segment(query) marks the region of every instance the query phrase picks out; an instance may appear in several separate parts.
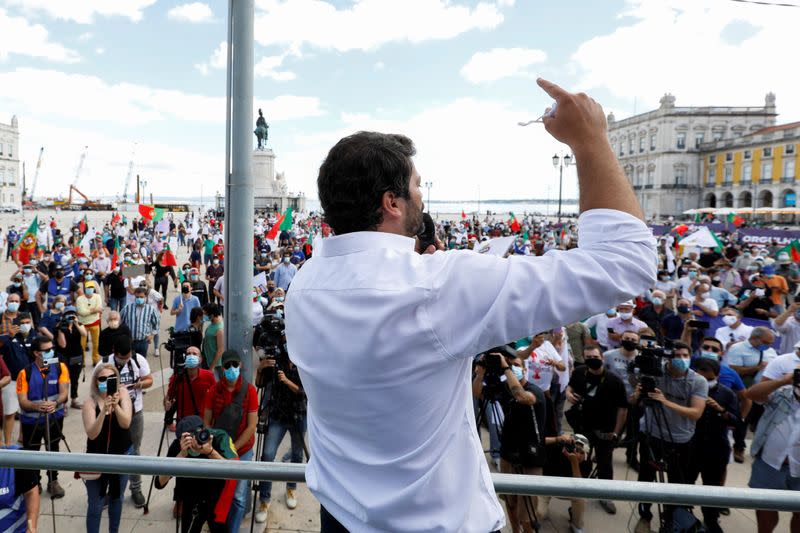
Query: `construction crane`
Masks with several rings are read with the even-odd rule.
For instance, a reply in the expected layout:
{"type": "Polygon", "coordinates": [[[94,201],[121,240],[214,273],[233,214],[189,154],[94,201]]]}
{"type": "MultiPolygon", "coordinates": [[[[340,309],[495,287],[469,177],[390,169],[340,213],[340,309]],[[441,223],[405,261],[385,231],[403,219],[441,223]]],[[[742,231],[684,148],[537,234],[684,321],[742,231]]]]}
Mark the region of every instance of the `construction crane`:
{"type": "Polygon", "coordinates": [[[38,179],[39,174],[43,155],[44,147],[40,147],[40,151],[35,172],[33,179],[28,197],[28,201],[32,203],[35,190],[38,179]]]}
{"type": "Polygon", "coordinates": [[[59,200],[54,201],[54,205],[66,208],[70,208],[72,205],[72,194],[78,182],[81,174],[88,151],[88,146],[85,146],[82,154],[80,158],[78,168],[77,166],[75,177],[72,183],[69,187],[69,195],[67,201],[59,200]]]}
{"type": "Polygon", "coordinates": [[[127,193],[133,173],[135,153],[137,144],[135,142],[132,151],[128,171],[121,196],[123,204],[127,203],[127,193]]]}

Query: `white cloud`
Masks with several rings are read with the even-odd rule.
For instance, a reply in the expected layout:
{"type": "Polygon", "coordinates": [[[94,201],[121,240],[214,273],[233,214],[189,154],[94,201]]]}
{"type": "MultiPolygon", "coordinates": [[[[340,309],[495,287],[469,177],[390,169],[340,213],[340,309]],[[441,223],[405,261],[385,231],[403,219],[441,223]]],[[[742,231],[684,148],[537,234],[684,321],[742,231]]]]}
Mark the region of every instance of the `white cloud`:
{"type": "Polygon", "coordinates": [[[461,5],[449,0],[360,0],[350,7],[339,9],[331,2],[320,0],[257,0],[256,41],[263,45],[286,44],[298,47],[304,44],[325,49],[343,51],[375,49],[389,42],[405,42],[418,43],[426,41],[450,39],[468,31],[493,29],[503,22],[503,16],[497,5],[483,1],[472,7],[461,5]]]}
{"type": "Polygon", "coordinates": [[[200,2],[194,2],[176,6],[168,11],[168,18],[175,20],[196,23],[208,22],[213,20],[213,13],[208,4],[200,2]]]}
{"type": "Polygon", "coordinates": [[[383,70],[385,68],[385,64],[383,61],[379,61],[375,63],[373,68],[377,71],[383,70]]]}
{"type": "MultiPolygon", "coordinates": [[[[51,70],[27,69],[18,69],[12,72],[0,73],[0,84],[4,89],[0,94],[0,107],[15,110],[22,116],[29,114],[42,116],[51,115],[78,121],[108,122],[126,126],[133,126],[169,120],[190,123],[196,122],[222,124],[225,117],[224,97],[208,96],[129,83],[108,84],[102,79],[92,76],[65,73],[51,70]]],[[[271,120],[293,120],[325,114],[317,97],[283,95],[271,99],[259,100],[259,104],[270,116],[271,120]]]]}
{"type": "Polygon", "coordinates": [[[629,0],[621,25],[612,33],[594,38],[582,44],[572,56],[583,89],[606,88],[617,96],[631,100],[637,97],[640,109],[658,108],[658,100],[666,91],[676,95],[678,105],[763,105],[765,93],[773,90],[777,95],[778,111],[793,118],[800,118],[800,100],[795,98],[798,76],[795,69],[787,62],[787,37],[796,33],[798,19],[794,10],[707,0],[629,0]],[[746,21],[757,30],[736,42],[724,37],[728,26],[746,21]]]}
{"type": "Polygon", "coordinates": [[[95,53],[98,55],[102,55],[105,53],[105,49],[102,47],[99,47],[95,48],[95,53]]]}
{"type": "Polygon", "coordinates": [[[489,51],[475,53],[461,69],[461,75],[472,83],[479,83],[493,81],[508,77],[517,76],[536,77],[527,70],[532,65],[542,63],[546,60],[546,53],[536,49],[512,48],[495,48],[489,51]]]}
{"type": "Polygon", "coordinates": [[[222,41],[214,51],[208,60],[194,65],[199,72],[204,75],[208,75],[211,69],[225,69],[227,65],[227,41],[222,41]]]}
{"type": "Polygon", "coordinates": [[[9,16],[4,9],[0,8],[0,61],[5,60],[12,54],[42,58],[61,63],[74,63],[80,61],[80,55],[75,51],[67,48],[60,44],[50,41],[47,29],[39,24],[30,24],[25,18],[9,16]]]}
{"type": "Polygon", "coordinates": [[[20,7],[25,12],[43,12],[53,18],[75,22],[81,24],[90,24],[94,22],[96,16],[110,17],[115,16],[125,17],[134,22],[139,22],[143,17],[143,10],[156,3],[157,0],[5,0],[6,4],[20,7]]]}
{"type": "Polygon", "coordinates": [[[266,56],[261,58],[255,65],[255,76],[258,78],[268,77],[276,81],[287,81],[294,80],[296,76],[295,72],[277,70],[282,64],[287,54],[282,54],[275,56],[266,56]]]}
{"type": "Polygon", "coordinates": [[[77,39],[81,42],[86,42],[92,39],[93,35],[91,32],[85,32],[81,34],[80,34],[77,39]]]}

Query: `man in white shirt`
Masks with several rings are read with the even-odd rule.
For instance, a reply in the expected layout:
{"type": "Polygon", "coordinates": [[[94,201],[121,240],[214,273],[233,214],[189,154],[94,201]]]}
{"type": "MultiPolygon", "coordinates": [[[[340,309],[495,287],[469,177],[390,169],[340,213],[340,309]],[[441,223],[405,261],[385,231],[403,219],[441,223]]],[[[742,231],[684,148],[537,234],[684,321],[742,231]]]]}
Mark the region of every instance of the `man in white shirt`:
{"type": "Polygon", "coordinates": [[[774,326],[781,337],[780,352],[785,353],[789,352],[800,339],[800,303],[793,301],[786,310],[774,319],[774,326]]]}
{"type": "Polygon", "coordinates": [[[752,332],[753,327],[745,324],[742,321],[741,311],[733,307],[726,307],[721,311],[722,319],[726,326],[718,328],[713,335],[722,343],[726,350],[730,348],[733,344],[747,340],[752,332]]]}
{"type": "Polygon", "coordinates": [[[342,139],[328,152],[317,179],[322,210],[336,235],[325,240],[325,245],[295,276],[286,298],[286,332],[289,354],[298,367],[308,399],[308,431],[312,455],[306,471],[307,486],[321,503],[321,531],[380,532],[488,532],[502,529],[505,521],[477,435],[470,384],[473,356],[491,348],[598,312],[646,290],[654,283],[656,272],[655,244],[631,188],[609,145],[605,116],[599,105],[584,95],[573,95],[542,79],[538,83],[557,101],[556,117],[544,117],[545,129],[575,152],[581,191],[578,249],[536,257],[516,256],[505,258],[468,251],[434,251],[442,243],[415,252],[415,236],[422,225],[421,179],[410,158],[416,153],[410,138],[364,131],[342,139]],[[580,287],[581,298],[563,297],[580,287]]]}
{"type": "Polygon", "coordinates": [[[709,296],[710,285],[703,283],[696,285],[694,298],[692,302],[694,308],[693,313],[700,318],[706,316],[714,318],[719,314],[719,308],[717,302],[709,296]]]}
{"type": "Polygon", "coordinates": [[[597,341],[603,351],[607,350],[609,345],[608,330],[608,322],[617,316],[617,310],[615,307],[609,309],[603,313],[596,314],[585,321],[584,324],[590,329],[594,327],[597,341]]]}
{"type": "Polygon", "coordinates": [[[697,283],[696,279],[698,274],[698,270],[695,266],[690,266],[687,271],[687,274],[679,278],[676,283],[677,288],[680,292],[680,297],[689,299],[689,300],[693,299],[693,292],[694,287],[697,283]]]}

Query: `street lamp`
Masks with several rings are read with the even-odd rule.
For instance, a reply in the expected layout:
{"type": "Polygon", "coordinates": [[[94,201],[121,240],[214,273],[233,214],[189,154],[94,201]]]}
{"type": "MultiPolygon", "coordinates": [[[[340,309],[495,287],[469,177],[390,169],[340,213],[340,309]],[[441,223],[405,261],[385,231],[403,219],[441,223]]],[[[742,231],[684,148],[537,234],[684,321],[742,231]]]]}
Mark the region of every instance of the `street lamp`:
{"type": "Polygon", "coordinates": [[[424,184],[427,190],[427,208],[428,214],[430,211],[430,191],[433,185],[433,183],[427,180],[424,184]]]}
{"type": "Polygon", "coordinates": [[[553,166],[559,169],[559,186],[558,207],[558,211],[557,215],[559,224],[561,222],[562,194],[563,170],[565,166],[570,166],[573,162],[572,156],[568,153],[561,157],[556,153],[552,158],[553,166]]]}

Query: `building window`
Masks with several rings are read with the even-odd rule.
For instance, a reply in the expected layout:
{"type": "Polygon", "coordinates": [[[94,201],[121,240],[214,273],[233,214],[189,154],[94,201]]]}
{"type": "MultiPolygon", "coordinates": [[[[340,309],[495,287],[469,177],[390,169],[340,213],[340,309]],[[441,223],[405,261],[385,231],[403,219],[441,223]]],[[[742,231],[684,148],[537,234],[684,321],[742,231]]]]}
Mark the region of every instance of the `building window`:
{"type": "Polygon", "coordinates": [[[713,140],[715,141],[719,141],[723,139],[723,132],[719,131],[713,133],[713,140]]]}
{"type": "Polygon", "coordinates": [[[619,146],[619,155],[620,157],[624,156],[624,144],[622,141],[619,146]]]}
{"type": "Polygon", "coordinates": [[[704,133],[696,133],[695,136],[695,149],[699,149],[701,144],[704,142],[704,133]]]}
{"type": "Polygon", "coordinates": [[[744,150],[744,152],[743,156],[744,160],[750,160],[752,156],[751,150],[744,150]]]}
{"type": "Polygon", "coordinates": [[[713,167],[709,167],[708,172],[707,184],[712,185],[714,184],[716,180],[716,176],[715,167],[711,166],[713,167]]]}
{"type": "Polygon", "coordinates": [[[0,168],[0,186],[6,185],[5,184],[5,170],[4,168],[0,168]]]}
{"type": "Polygon", "coordinates": [[[641,153],[645,151],[645,145],[646,139],[643,135],[639,140],[639,152],[641,153]]]}
{"type": "Polygon", "coordinates": [[[788,158],[784,159],[783,168],[783,178],[795,178],[795,158],[788,158]]]}
{"type": "Polygon", "coordinates": [[[731,162],[733,158],[733,156],[732,152],[727,152],[725,155],[725,161],[727,162],[731,162]]]}
{"type": "Polygon", "coordinates": [[[676,145],[677,149],[685,149],[686,139],[686,134],[683,132],[681,132],[677,134],[677,141],[676,145]]]}
{"type": "Polygon", "coordinates": [[[8,149],[8,157],[11,158],[13,157],[13,145],[9,143],[7,147],[8,149]]]}
{"type": "Polygon", "coordinates": [[[675,171],[675,184],[678,185],[685,185],[686,183],[686,170],[683,168],[676,168],[675,171]]]}
{"type": "Polygon", "coordinates": [[[732,182],[732,167],[730,166],[725,166],[724,171],[724,176],[723,185],[730,185],[732,182]]]}
{"type": "Polygon", "coordinates": [[[638,186],[643,184],[643,177],[644,169],[640,168],[636,170],[634,185],[638,186]]]}
{"type": "Polygon", "coordinates": [[[794,154],[795,152],[795,145],[793,144],[789,144],[785,146],[785,154],[794,154]]]}
{"type": "Polygon", "coordinates": [[[761,181],[763,182],[772,180],[772,162],[763,162],[761,170],[761,181]]]}
{"type": "Polygon", "coordinates": [[[745,183],[750,183],[752,178],[752,164],[748,163],[743,165],[742,182],[745,183]]]}
{"type": "Polygon", "coordinates": [[[770,147],[767,147],[763,148],[763,157],[772,157],[772,148],[770,147]]]}
{"type": "Polygon", "coordinates": [[[14,193],[10,194],[10,204],[14,205],[14,194],[12,194],[14,193]]]}
{"type": "Polygon", "coordinates": [[[650,137],[650,150],[652,151],[656,149],[656,136],[655,134],[651,134],[650,137]]]}
{"type": "Polygon", "coordinates": [[[14,171],[13,169],[9,169],[7,174],[8,184],[10,186],[15,186],[15,182],[14,171]]]}
{"type": "Polygon", "coordinates": [[[716,155],[710,155],[709,158],[709,164],[713,165],[714,164],[716,163],[716,155]]]}
{"type": "Polygon", "coordinates": [[[650,168],[647,172],[647,180],[646,185],[652,186],[654,183],[654,178],[655,170],[650,168]]]}
{"type": "Polygon", "coordinates": [[[630,139],[629,140],[629,154],[633,154],[634,152],[634,139],[632,138],[630,139]]]}
{"type": "Polygon", "coordinates": [[[4,155],[3,154],[3,143],[0,143],[0,156],[4,155]]]}
{"type": "Polygon", "coordinates": [[[675,201],[675,209],[676,213],[682,213],[684,210],[684,199],[682,198],[676,198],[675,201]]]}

